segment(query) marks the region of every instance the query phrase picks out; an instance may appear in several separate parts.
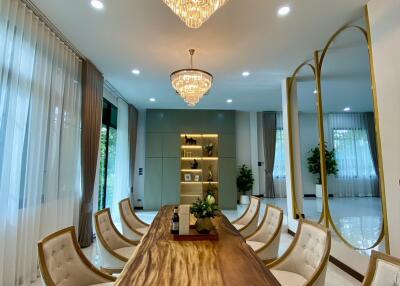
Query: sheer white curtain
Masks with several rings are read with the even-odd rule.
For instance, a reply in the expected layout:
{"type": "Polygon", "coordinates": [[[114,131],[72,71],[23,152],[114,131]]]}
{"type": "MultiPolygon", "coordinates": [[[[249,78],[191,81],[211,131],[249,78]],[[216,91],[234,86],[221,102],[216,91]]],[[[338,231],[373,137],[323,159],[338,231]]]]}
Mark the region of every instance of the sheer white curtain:
{"type": "Polygon", "coordinates": [[[277,112],[276,117],[276,133],[277,131],[276,138],[275,159],[273,175],[274,185],[275,194],[277,198],[286,198],[286,174],[285,161],[286,163],[285,146],[283,128],[283,121],[282,112],[277,112]]]}
{"type": "Polygon", "coordinates": [[[378,179],[375,169],[371,152],[371,147],[375,149],[375,142],[369,142],[368,130],[371,123],[368,119],[368,113],[332,113],[325,115],[324,120],[328,146],[329,149],[335,148],[335,154],[338,166],[338,176],[328,176],[328,183],[329,193],[339,197],[362,197],[379,196],[378,179]]]}
{"type": "Polygon", "coordinates": [[[76,214],[80,192],[80,111],[81,97],[79,69],[80,61],[20,0],[0,0],[0,198],[0,285],[28,285],[38,277],[37,241],[42,237],[60,228],[71,225],[76,214]]]}
{"type": "Polygon", "coordinates": [[[129,184],[129,149],[128,126],[128,104],[122,100],[123,99],[118,98],[118,104],[117,133],[116,149],[115,170],[115,184],[112,201],[111,210],[112,217],[115,223],[119,224],[120,220],[119,209],[118,205],[121,200],[125,198],[129,197],[129,193],[130,189],[129,184]]]}

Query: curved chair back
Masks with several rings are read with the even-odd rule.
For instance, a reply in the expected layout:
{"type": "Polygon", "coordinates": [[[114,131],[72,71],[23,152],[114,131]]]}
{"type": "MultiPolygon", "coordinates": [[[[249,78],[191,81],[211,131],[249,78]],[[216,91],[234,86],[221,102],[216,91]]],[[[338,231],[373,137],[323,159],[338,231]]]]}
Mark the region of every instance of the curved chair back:
{"type": "Polygon", "coordinates": [[[142,221],[135,213],[131,205],[129,198],[119,201],[119,209],[121,218],[121,222],[123,234],[127,236],[129,239],[136,240],[140,240],[144,233],[146,232],[149,225],[142,221]]]}
{"type": "Polygon", "coordinates": [[[247,208],[243,215],[236,220],[231,223],[239,230],[241,234],[245,237],[253,233],[257,229],[258,223],[259,214],[260,206],[261,202],[259,198],[255,197],[252,196],[250,202],[250,203],[247,208]]]}
{"type": "Polygon", "coordinates": [[[112,221],[110,210],[107,208],[100,211],[95,214],[95,227],[98,240],[98,247],[99,245],[101,263],[103,268],[111,269],[115,269],[122,268],[128,259],[118,253],[114,250],[134,246],[137,242],[129,240],[122,235],[118,230],[112,221]]]}
{"type": "Polygon", "coordinates": [[[326,273],[331,246],[331,235],[330,230],[319,224],[310,221],[302,220],[299,224],[297,232],[293,242],[285,253],[275,261],[268,265],[268,268],[273,269],[296,273],[304,277],[307,282],[305,285],[324,285],[326,273]]]}
{"type": "Polygon", "coordinates": [[[386,254],[375,251],[372,251],[372,253],[367,274],[361,286],[370,286],[393,285],[400,285],[400,259],[391,256],[386,254]]]}
{"type": "Polygon", "coordinates": [[[278,254],[280,238],[282,226],[283,218],[283,210],[279,208],[272,205],[268,205],[265,212],[263,219],[261,223],[257,229],[253,234],[246,238],[246,240],[256,242],[262,243],[263,245],[261,248],[256,250],[256,252],[264,261],[274,259],[276,258],[278,254]]]}
{"type": "Polygon", "coordinates": [[[61,285],[66,286],[84,286],[103,283],[111,282],[115,281],[115,277],[106,274],[100,271],[91,264],[81,250],[77,241],[74,227],[69,227],[56,232],[46,237],[38,242],[38,250],[40,270],[41,270],[43,281],[49,286],[61,285]]]}

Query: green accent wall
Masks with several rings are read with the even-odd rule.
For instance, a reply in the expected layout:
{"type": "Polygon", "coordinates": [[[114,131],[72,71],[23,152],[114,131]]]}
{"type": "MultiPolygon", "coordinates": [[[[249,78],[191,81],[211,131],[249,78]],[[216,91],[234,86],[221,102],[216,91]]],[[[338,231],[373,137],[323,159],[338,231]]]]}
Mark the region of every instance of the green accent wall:
{"type": "Polygon", "coordinates": [[[226,209],[236,209],[237,198],[236,181],[236,136],[235,111],[217,110],[173,110],[149,109],[146,113],[146,150],[145,181],[144,200],[143,205],[145,210],[158,210],[161,206],[171,204],[179,204],[180,196],[180,134],[186,133],[205,134],[219,134],[219,155],[220,159],[219,166],[219,203],[221,208],[226,209]]]}

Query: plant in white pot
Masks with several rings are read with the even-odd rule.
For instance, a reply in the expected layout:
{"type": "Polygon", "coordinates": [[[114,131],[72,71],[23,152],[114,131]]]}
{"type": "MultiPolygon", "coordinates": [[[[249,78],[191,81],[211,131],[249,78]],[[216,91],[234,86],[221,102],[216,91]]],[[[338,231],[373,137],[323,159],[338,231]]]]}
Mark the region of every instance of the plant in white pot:
{"type": "MultiPolygon", "coordinates": [[[[322,185],[321,174],[320,151],[319,144],[318,146],[310,150],[309,153],[311,153],[310,157],[307,159],[308,163],[308,169],[310,173],[317,175],[316,188],[316,198],[322,198],[322,185]]],[[[327,175],[337,175],[338,173],[337,163],[335,157],[335,149],[331,149],[333,150],[329,151],[325,143],[325,153],[326,167],[327,175]]]]}
{"type": "Polygon", "coordinates": [[[241,194],[240,199],[240,204],[249,204],[249,197],[245,194],[248,192],[252,190],[254,182],[253,173],[252,175],[252,170],[245,165],[242,165],[239,170],[239,174],[236,181],[237,186],[238,190],[241,194]]]}

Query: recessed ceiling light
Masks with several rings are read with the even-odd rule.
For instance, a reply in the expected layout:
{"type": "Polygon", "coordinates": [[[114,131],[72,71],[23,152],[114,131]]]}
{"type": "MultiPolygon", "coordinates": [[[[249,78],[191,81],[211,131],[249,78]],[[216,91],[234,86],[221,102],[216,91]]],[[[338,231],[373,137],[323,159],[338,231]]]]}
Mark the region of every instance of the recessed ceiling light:
{"type": "Polygon", "coordinates": [[[136,69],[133,69],[131,72],[133,73],[131,74],[138,75],[140,74],[140,70],[136,69]]]}
{"type": "Polygon", "coordinates": [[[154,98],[150,98],[149,101],[151,102],[155,102],[157,100],[154,98]]]}
{"type": "Polygon", "coordinates": [[[251,74],[250,73],[249,71],[246,71],[242,72],[242,74],[243,77],[247,77],[251,74]]]}
{"type": "Polygon", "coordinates": [[[278,11],[278,15],[281,16],[285,16],[289,14],[291,9],[290,8],[289,6],[283,6],[279,8],[278,11]]]}
{"type": "Polygon", "coordinates": [[[96,9],[100,10],[104,8],[104,4],[99,0],[91,0],[91,5],[96,9]]]}
{"type": "Polygon", "coordinates": [[[228,103],[232,103],[234,101],[231,99],[227,99],[226,102],[228,103]]]}
{"type": "Polygon", "coordinates": [[[350,107],[346,107],[342,110],[345,112],[347,112],[351,111],[351,108],[350,107]]]}

